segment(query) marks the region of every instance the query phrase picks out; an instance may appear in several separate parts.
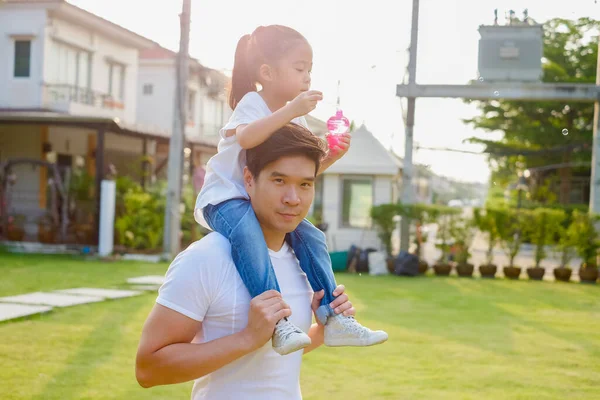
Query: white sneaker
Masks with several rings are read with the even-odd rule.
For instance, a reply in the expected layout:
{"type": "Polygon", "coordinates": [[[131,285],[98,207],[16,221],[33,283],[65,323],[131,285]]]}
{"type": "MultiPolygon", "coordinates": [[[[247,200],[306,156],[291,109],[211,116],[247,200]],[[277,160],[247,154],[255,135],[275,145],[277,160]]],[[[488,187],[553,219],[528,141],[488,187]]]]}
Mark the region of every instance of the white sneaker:
{"type": "Polygon", "coordinates": [[[373,331],[363,326],[359,323],[351,316],[345,316],[339,314],[328,318],[324,333],[324,341],[325,345],[333,347],[344,346],[371,346],[385,342],[388,338],[388,334],[383,331],[373,331]]]}
{"type": "Polygon", "coordinates": [[[276,324],[274,333],[272,337],[272,345],[274,350],[281,355],[286,355],[304,348],[311,344],[311,339],[307,334],[292,323],[285,317],[276,324]]]}

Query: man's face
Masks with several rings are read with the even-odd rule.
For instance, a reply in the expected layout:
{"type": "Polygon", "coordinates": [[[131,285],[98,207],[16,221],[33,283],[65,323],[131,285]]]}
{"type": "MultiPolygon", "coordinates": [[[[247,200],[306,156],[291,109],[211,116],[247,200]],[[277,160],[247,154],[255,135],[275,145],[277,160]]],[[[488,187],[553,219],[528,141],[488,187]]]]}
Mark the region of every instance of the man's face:
{"type": "Polygon", "coordinates": [[[294,231],[299,224],[306,216],[314,197],[314,187],[316,171],[315,162],[304,156],[293,156],[283,157],[267,165],[257,177],[253,177],[249,170],[245,167],[244,174],[245,186],[250,197],[252,206],[263,229],[271,233],[284,234],[294,231]]]}

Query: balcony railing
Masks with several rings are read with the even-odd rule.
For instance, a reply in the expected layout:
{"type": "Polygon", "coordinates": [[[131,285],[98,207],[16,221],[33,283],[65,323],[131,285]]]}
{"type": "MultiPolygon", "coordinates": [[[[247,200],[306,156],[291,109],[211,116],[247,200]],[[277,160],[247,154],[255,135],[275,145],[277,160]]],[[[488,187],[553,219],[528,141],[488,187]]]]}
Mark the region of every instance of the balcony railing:
{"type": "Polygon", "coordinates": [[[124,105],[122,101],[113,98],[111,95],[68,84],[44,84],[44,101],[47,103],[74,103],[107,109],[124,109],[124,105]]]}

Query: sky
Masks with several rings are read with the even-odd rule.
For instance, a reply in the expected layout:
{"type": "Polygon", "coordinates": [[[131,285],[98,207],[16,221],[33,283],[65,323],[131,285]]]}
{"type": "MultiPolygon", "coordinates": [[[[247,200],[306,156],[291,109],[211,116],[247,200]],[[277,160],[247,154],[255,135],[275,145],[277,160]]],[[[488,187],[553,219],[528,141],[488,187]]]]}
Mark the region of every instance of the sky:
{"type": "MultiPolygon", "coordinates": [[[[412,0],[192,0],[190,54],[207,67],[228,70],[232,68],[236,44],[240,37],[251,32],[259,25],[281,24],[290,26],[302,33],[313,47],[314,59],[312,88],[324,92],[324,99],[311,115],[324,120],[334,113],[339,79],[341,107],[348,118],[365,125],[384,145],[400,155],[404,156],[404,131],[400,99],[395,96],[396,86],[402,79],[408,63],[412,0]]],[[[540,0],[420,0],[419,30],[416,79],[418,84],[466,84],[477,77],[478,25],[493,23],[493,10],[498,7],[499,21],[503,25],[505,12],[513,8],[521,18],[523,9],[528,8],[530,16],[540,23],[555,17],[574,19],[585,16],[600,19],[600,7],[595,0],[550,1],[540,0]]],[[[178,50],[181,0],[68,0],[73,4],[114,22],[174,50],[178,50]]],[[[463,143],[468,137],[501,138],[501,133],[488,133],[475,130],[461,121],[477,114],[475,107],[457,99],[428,99],[417,99],[414,133],[415,146],[481,151],[481,146],[463,143]]],[[[486,182],[490,179],[486,156],[420,149],[413,153],[413,161],[429,166],[435,173],[464,181],[486,182]]]]}

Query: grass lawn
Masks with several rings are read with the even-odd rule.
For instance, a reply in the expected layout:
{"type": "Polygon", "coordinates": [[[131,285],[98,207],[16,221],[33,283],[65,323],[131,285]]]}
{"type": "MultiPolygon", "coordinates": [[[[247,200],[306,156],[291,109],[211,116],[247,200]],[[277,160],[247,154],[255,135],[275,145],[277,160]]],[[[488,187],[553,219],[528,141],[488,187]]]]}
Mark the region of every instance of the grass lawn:
{"type": "MultiPolygon", "coordinates": [[[[405,278],[338,275],[338,281],[347,285],[352,300],[359,312],[359,320],[368,326],[385,329],[390,335],[389,343],[366,349],[319,349],[305,358],[301,380],[305,399],[452,399],[600,399],[600,286],[543,282],[466,280],[455,278],[405,278]]],[[[134,377],[134,358],[141,327],[155,299],[154,292],[139,297],[55,310],[48,314],[0,324],[0,399],[189,399],[191,384],[145,389],[138,387],[134,377]]],[[[0,297],[34,291],[86,286],[95,287],[124,287],[125,278],[149,274],[163,274],[168,266],[133,262],[103,263],[56,256],[23,256],[0,254],[0,297]]]]}

